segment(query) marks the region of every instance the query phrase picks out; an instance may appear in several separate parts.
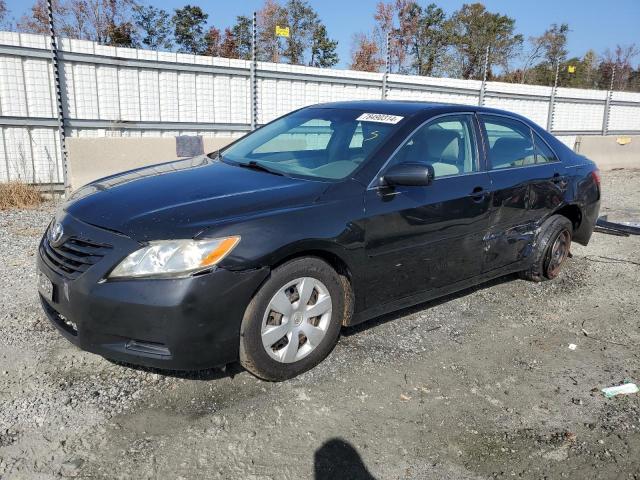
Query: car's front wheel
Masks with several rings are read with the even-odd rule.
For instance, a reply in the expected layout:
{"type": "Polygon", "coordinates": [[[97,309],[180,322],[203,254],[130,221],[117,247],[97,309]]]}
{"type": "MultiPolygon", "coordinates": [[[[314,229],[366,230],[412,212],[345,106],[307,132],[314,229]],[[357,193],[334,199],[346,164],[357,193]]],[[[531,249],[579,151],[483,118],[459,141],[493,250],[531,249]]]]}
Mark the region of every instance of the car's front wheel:
{"type": "Polygon", "coordinates": [[[279,381],[294,377],[318,364],[329,354],[337,342],[345,311],[345,295],[340,275],[329,265],[319,258],[307,257],[290,261],[275,269],[251,301],[245,313],[241,327],[240,346],[240,360],[242,365],[253,374],[265,380],[279,381]]]}

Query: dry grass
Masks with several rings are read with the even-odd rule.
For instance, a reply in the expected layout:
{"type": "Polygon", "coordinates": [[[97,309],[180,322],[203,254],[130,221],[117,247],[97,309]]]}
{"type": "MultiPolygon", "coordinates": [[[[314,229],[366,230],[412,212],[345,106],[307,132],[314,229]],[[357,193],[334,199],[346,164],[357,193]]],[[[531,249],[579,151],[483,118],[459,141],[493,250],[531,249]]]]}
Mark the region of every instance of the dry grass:
{"type": "Polygon", "coordinates": [[[16,181],[6,183],[0,183],[0,210],[5,210],[15,208],[24,208],[35,207],[41,204],[43,200],[41,194],[34,186],[16,181]]]}

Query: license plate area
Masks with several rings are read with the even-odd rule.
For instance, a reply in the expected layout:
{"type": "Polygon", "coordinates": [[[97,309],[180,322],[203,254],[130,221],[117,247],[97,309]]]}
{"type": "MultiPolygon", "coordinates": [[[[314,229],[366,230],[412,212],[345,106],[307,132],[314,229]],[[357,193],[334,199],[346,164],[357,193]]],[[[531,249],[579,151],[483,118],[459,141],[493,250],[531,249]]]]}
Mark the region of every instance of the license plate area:
{"type": "Polygon", "coordinates": [[[42,297],[49,301],[53,301],[53,284],[49,278],[43,273],[39,271],[38,280],[38,291],[42,297]]]}

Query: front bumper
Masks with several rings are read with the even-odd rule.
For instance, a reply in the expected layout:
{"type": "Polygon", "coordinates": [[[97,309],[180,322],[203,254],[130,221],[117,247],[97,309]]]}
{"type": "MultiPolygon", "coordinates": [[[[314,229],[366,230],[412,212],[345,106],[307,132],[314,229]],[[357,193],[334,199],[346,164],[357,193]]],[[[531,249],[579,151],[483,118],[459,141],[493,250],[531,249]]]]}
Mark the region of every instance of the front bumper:
{"type": "Polygon", "coordinates": [[[208,273],[180,279],[147,279],[106,281],[105,277],[114,265],[136,248],[138,244],[129,238],[85,224],[67,215],[62,220],[65,232],[85,238],[110,244],[114,247],[102,259],[75,278],[71,278],[51,267],[41,247],[38,257],[38,269],[54,284],[51,300],[40,295],[44,311],[63,336],[82,349],[115,360],[152,367],[180,370],[197,370],[226,364],[238,358],[240,325],[246,308],[253,294],[268,274],[267,268],[248,271],[230,271],[220,268],[208,273]]]}

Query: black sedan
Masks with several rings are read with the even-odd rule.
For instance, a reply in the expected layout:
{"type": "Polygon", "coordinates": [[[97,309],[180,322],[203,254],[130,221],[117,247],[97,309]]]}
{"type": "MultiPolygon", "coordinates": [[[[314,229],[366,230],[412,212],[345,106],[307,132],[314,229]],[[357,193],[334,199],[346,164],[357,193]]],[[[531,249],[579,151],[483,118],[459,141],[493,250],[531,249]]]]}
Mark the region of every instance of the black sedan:
{"type": "Polygon", "coordinates": [[[570,253],[571,241],[588,244],[601,203],[599,173],[594,163],[577,154],[534,123],[515,114],[487,108],[397,101],[363,101],[324,104],[301,109],[275,120],[214,154],[147,167],[98,180],[76,191],[56,215],[38,248],[39,292],[45,313],[64,336],[81,348],[118,361],[176,370],[204,369],[240,360],[245,368],[263,379],[284,380],[311,368],[324,359],[336,344],[342,326],[354,325],[380,315],[454,292],[515,271],[534,282],[555,278],[570,253]]]}

